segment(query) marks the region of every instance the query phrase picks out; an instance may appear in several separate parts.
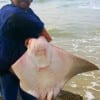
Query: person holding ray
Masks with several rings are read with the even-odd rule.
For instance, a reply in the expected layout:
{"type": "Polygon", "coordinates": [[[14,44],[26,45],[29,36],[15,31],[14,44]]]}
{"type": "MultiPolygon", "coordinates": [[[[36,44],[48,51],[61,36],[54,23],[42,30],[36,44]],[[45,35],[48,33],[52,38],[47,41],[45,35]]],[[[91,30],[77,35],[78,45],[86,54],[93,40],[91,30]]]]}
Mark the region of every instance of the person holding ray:
{"type": "Polygon", "coordinates": [[[19,80],[10,69],[11,65],[21,56],[25,52],[27,48],[26,47],[29,38],[37,38],[40,36],[44,36],[49,43],[51,41],[51,37],[46,30],[44,26],[44,24],[41,20],[34,12],[30,7],[31,4],[33,0],[11,0],[11,4],[6,5],[1,8],[0,11],[0,74],[1,92],[3,100],[17,100],[17,99],[18,90],[22,98],[22,100],[35,100],[36,98],[30,95],[23,91],[19,88],[19,80]]]}

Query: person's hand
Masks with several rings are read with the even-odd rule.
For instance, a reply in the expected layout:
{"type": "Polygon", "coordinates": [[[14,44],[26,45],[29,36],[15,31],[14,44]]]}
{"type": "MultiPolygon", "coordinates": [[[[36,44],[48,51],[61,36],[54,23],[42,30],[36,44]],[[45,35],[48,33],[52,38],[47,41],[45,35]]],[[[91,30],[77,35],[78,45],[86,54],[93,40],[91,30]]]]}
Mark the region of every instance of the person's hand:
{"type": "Polygon", "coordinates": [[[27,47],[30,39],[32,38],[29,38],[25,40],[25,46],[27,47]]]}
{"type": "Polygon", "coordinates": [[[15,74],[12,68],[9,69],[9,70],[11,73],[15,74]]]}

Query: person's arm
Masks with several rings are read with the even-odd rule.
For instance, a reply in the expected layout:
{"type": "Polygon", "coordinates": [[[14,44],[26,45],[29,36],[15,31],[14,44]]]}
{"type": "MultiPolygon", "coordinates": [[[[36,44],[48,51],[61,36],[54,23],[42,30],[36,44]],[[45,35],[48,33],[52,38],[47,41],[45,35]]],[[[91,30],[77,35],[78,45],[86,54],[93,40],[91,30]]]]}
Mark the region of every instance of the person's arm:
{"type": "MultiPolygon", "coordinates": [[[[44,36],[49,43],[52,39],[51,37],[45,28],[44,26],[41,32],[40,31],[40,36],[44,36]]],[[[34,13],[32,9],[30,9],[30,11],[33,15],[34,14],[35,17],[41,22],[40,18],[34,13]]]]}
{"type": "MultiPolygon", "coordinates": [[[[41,31],[40,36],[44,36],[48,42],[52,41],[52,39],[48,32],[47,32],[45,28],[43,28],[42,33],[41,31]]],[[[27,48],[28,42],[30,38],[29,38],[25,40],[25,45],[27,48]]]]}
{"type": "Polygon", "coordinates": [[[41,31],[40,35],[45,37],[48,42],[50,42],[52,39],[48,32],[47,32],[45,28],[43,28],[42,33],[41,31]]]}

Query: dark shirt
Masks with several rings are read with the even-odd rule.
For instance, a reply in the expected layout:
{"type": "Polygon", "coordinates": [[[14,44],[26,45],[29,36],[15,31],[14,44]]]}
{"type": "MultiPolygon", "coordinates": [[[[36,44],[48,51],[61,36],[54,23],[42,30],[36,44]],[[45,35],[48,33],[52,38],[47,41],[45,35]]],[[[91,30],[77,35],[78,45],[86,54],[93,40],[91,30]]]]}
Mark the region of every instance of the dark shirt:
{"type": "Polygon", "coordinates": [[[37,38],[39,37],[42,30],[44,26],[43,22],[39,19],[39,18],[30,8],[26,10],[20,9],[22,8],[17,7],[12,4],[8,5],[7,5],[0,9],[0,72],[2,72],[7,71],[12,64],[25,52],[26,48],[24,45],[25,40],[28,38],[37,38]]]}
{"type": "Polygon", "coordinates": [[[24,10],[11,4],[12,5],[7,5],[3,7],[0,11],[0,28],[2,35],[13,39],[16,40],[14,39],[18,39],[20,40],[25,39],[29,37],[33,37],[36,38],[40,35],[39,34],[43,28],[43,24],[39,18],[30,8],[26,10],[24,10]]]}

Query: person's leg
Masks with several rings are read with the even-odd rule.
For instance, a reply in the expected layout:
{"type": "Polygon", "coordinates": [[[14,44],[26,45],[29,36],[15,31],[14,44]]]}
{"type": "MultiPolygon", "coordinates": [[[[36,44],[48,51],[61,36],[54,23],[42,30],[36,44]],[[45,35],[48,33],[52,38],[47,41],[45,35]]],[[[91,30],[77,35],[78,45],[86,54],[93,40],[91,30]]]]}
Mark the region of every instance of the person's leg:
{"type": "Polygon", "coordinates": [[[33,96],[25,92],[21,89],[20,90],[20,95],[22,99],[23,100],[36,100],[38,99],[33,96]]]}
{"type": "Polygon", "coordinates": [[[18,84],[19,83],[17,77],[14,75],[8,72],[8,73],[1,75],[0,75],[1,89],[2,99],[5,100],[17,100],[18,84]]]}

